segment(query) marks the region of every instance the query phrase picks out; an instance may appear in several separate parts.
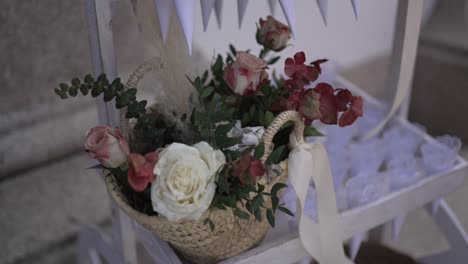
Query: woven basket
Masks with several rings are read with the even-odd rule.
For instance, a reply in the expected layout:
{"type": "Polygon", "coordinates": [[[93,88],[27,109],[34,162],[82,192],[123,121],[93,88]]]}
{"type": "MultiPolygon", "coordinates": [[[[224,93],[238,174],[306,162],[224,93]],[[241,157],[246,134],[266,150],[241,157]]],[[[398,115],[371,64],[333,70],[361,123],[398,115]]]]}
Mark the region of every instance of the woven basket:
{"type": "MultiPolygon", "coordinates": [[[[219,261],[239,254],[251,248],[259,243],[268,231],[269,225],[265,218],[259,223],[253,216],[245,220],[237,218],[233,215],[232,210],[223,210],[215,208],[211,211],[210,218],[216,227],[213,231],[203,221],[208,216],[208,212],[204,213],[198,221],[184,220],[176,222],[171,222],[162,217],[156,216],[150,216],[137,211],[130,207],[120,188],[110,173],[106,170],[105,175],[106,184],[109,194],[122,211],[162,239],[169,242],[185,259],[195,263],[215,263],[219,261]]],[[[287,111],[279,115],[266,130],[263,137],[263,141],[265,145],[265,153],[261,160],[265,162],[273,149],[272,140],[277,131],[288,121],[294,121],[294,132],[297,139],[303,141],[303,132],[304,126],[302,118],[297,112],[287,111]]],[[[268,175],[259,180],[266,187],[265,191],[269,192],[272,186],[278,182],[286,182],[287,178],[286,162],[284,160],[280,165],[282,172],[280,176],[273,177],[268,175]]],[[[126,87],[135,87],[144,74],[152,69],[154,65],[152,61],[148,61],[137,69],[130,77],[126,87]]],[[[121,128],[124,135],[128,136],[128,122],[125,118],[125,111],[121,112],[121,128]]],[[[271,200],[265,197],[267,205],[271,207],[271,200]]],[[[261,214],[265,216],[265,210],[261,214]]]]}

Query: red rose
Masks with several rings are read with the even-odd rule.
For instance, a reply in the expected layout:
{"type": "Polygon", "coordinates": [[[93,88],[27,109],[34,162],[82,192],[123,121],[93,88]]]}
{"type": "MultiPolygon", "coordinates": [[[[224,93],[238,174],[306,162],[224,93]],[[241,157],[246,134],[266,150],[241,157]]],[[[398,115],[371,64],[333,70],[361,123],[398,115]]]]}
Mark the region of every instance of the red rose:
{"type": "Polygon", "coordinates": [[[257,30],[256,38],[258,43],[268,49],[276,51],[281,51],[286,47],[288,42],[291,37],[291,32],[288,26],[280,22],[271,16],[268,16],[266,20],[260,19],[259,23],[260,27],[257,30]]]}
{"type": "Polygon", "coordinates": [[[148,184],[154,181],[156,177],[153,173],[153,170],[158,160],[158,152],[149,152],[143,156],[139,154],[135,153],[131,153],[129,156],[128,182],[132,187],[135,191],[141,192],[145,190],[148,184]]]}
{"type": "Polygon", "coordinates": [[[255,183],[258,178],[262,177],[265,173],[265,168],[261,161],[255,158],[251,155],[247,153],[241,156],[239,160],[234,164],[232,174],[236,177],[238,177],[241,184],[245,185],[249,185],[249,181],[246,180],[251,178],[251,183],[255,183]]]}
{"type": "Polygon", "coordinates": [[[236,94],[241,95],[250,95],[255,94],[259,90],[261,85],[267,80],[268,76],[267,72],[265,70],[267,66],[266,62],[259,58],[246,52],[237,52],[236,56],[237,60],[227,65],[224,71],[224,78],[226,82],[229,86],[236,94]]]}
{"type": "Polygon", "coordinates": [[[97,126],[88,131],[84,146],[90,157],[98,160],[104,167],[109,168],[116,168],[126,162],[128,155],[130,151],[127,143],[123,137],[119,129],[115,129],[111,127],[107,126],[97,126]]]}

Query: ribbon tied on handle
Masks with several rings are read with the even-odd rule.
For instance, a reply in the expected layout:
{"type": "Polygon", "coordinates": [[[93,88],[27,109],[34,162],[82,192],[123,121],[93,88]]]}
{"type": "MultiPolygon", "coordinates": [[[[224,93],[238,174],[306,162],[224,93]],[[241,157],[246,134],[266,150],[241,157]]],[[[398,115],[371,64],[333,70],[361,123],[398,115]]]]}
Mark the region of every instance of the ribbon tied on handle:
{"type": "Polygon", "coordinates": [[[265,163],[266,160],[273,150],[273,145],[272,141],[274,136],[286,122],[294,122],[294,130],[290,138],[290,144],[293,148],[288,159],[288,173],[290,182],[298,197],[297,209],[300,239],[306,251],[319,262],[322,264],[349,264],[354,263],[346,257],[344,253],[342,241],[342,228],[337,209],[333,181],[329,164],[327,153],[323,145],[319,143],[306,143],[303,137],[304,127],[304,123],[303,119],[299,113],[294,111],[285,111],[276,117],[267,129],[263,135],[263,140],[265,147],[265,153],[261,160],[265,163]],[[304,213],[304,206],[306,201],[307,193],[311,180],[314,182],[317,192],[318,216],[318,223],[315,222],[304,213]]]}

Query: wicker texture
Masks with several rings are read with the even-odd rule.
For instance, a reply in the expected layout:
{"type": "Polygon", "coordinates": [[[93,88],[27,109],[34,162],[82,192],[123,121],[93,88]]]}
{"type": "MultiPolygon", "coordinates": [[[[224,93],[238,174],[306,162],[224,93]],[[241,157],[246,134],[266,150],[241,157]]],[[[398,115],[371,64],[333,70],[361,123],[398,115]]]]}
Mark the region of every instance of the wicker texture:
{"type": "MultiPolygon", "coordinates": [[[[260,223],[252,216],[246,220],[240,219],[234,216],[231,210],[223,210],[215,208],[204,213],[198,221],[184,220],[176,222],[171,222],[162,217],[146,215],[137,211],[130,207],[116,182],[110,172],[106,170],[105,175],[107,189],[111,197],[120,208],[133,219],[154,233],[162,239],[169,242],[185,259],[195,263],[215,263],[219,261],[239,254],[251,248],[260,242],[268,230],[269,225],[265,218],[260,223]],[[208,217],[208,213],[216,228],[212,232],[210,227],[203,221],[208,217]]],[[[273,148],[272,140],[277,131],[288,121],[294,121],[294,132],[297,139],[302,142],[304,126],[302,118],[296,111],[286,111],[276,117],[270,126],[266,129],[263,139],[265,146],[265,153],[261,160],[264,163],[270,154],[273,148]]],[[[140,66],[130,77],[126,87],[135,87],[146,72],[150,71],[157,60],[153,59],[140,66]]],[[[284,160],[280,165],[282,169],[282,175],[274,177],[264,177],[260,180],[265,186],[265,191],[269,192],[276,182],[287,182],[287,164],[284,160]]],[[[125,109],[121,113],[121,128],[124,135],[128,139],[128,121],[125,117],[125,109]]],[[[265,196],[266,205],[271,207],[271,199],[265,196]]],[[[265,216],[265,211],[262,211],[262,216],[265,216]]]]}

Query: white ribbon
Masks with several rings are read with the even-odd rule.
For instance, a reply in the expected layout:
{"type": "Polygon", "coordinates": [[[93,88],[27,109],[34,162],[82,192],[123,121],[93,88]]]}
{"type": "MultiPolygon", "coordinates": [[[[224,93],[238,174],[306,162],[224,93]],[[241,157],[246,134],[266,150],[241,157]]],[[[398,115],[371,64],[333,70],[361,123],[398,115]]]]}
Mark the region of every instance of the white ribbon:
{"type": "Polygon", "coordinates": [[[288,163],[288,171],[291,184],[295,191],[298,197],[297,209],[300,239],[307,252],[317,260],[320,264],[349,264],[353,262],[345,256],[342,240],[342,226],[338,214],[332,176],[326,151],[322,144],[314,142],[315,143],[303,143],[295,145],[289,156],[288,163]],[[306,200],[308,188],[311,178],[315,182],[317,193],[318,224],[305,214],[303,212],[306,200]]]}

